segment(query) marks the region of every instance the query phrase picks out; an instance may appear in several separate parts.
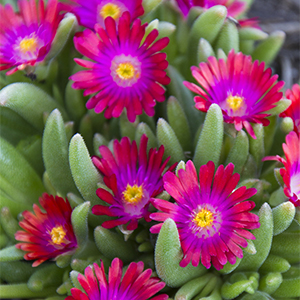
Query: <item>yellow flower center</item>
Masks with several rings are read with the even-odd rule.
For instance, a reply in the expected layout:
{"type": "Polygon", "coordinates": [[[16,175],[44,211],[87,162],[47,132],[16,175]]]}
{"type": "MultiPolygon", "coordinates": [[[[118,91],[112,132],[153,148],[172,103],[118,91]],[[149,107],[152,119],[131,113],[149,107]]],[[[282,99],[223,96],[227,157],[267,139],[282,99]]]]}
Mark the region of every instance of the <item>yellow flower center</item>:
{"type": "Polygon", "coordinates": [[[136,204],[142,199],[143,195],[143,190],[142,186],[138,186],[136,185],[130,186],[132,185],[127,184],[126,190],[123,193],[123,194],[125,201],[131,204],[136,204]]]}
{"type": "Polygon", "coordinates": [[[50,233],[52,242],[55,244],[60,244],[65,241],[64,236],[65,238],[66,232],[62,226],[57,226],[52,229],[50,233]]]}
{"type": "Polygon", "coordinates": [[[242,105],[244,100],[244,98],[239,96],[232,96],[231,94],[227,97],[226,101],[230,108],[234,111],[238,110],[242,105]]]}
{"type": "Polygon", "coordinates": [[[126,63],[121,63],[119,64],[117,70],[116,68],[116,72],[119,78],[124,79],[130,79],[134,77],[134,75],[137,79],[139,76],[138,72],[135,76],[135,69],[133,65],[129,62],[124,62],[126,63]]]}
{"type": "Polygon", "coordinates": [[[107,17],[111,16],[113,19],[117,19],[120,16],[121,10],[118,5],[112,3],[108,3],[101,8],[100,13],[101,16],[104,20],[107,17]]]}
{"type": "Polygon", "coordinates": [[[22,39],[19,45],[19,47],[20,51],[24,53],[29,52],[33,52],[37,50],[38,44],[36,38],[32,37],[30,38],[26,38],[22,39]]]}
{"type": "Polygon", "coordinates": [[[209,210],[205,208],[202,208],[196,215],[193,220],[199,228],[200,227],[205,227],[210,226],[214,219],[213,213],[209,210]]]}

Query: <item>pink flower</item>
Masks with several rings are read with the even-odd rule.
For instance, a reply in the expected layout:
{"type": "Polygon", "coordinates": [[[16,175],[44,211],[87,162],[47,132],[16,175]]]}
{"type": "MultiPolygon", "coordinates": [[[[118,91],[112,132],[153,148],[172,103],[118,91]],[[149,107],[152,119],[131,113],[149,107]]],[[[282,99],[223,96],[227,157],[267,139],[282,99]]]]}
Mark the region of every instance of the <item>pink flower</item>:
{"type": "MultiPolygon", "coordinates": [[[[200,261],[206,268],[210,268],[212,262],[215,268],[219,270],[229,261],[233,265],[236,261],[236,257],[243,258],[243,252],[240,247],[246,247],[247,243],[246,239],[255,239],[254,235],[246,229],[254,229],[259,227],[258,216],[250,212],[255,206],[254,202],[244,200],[248,199],[256,193],[256,189],[252,188],[247,189],[245,186],[235,189],[241,176],[237,173],[233,174],[234,166],[231,162],[225,169],[221,164],[214,175],[215,168],[214,163],[210,161],[205,165],[201,166],[198,180],[197,173],[192,161],[186,162],[186,169],[180,169],[177,176],[169,171],[163,176],[164,186],[165,190],[174,198],[176,204],[160,199],[153,199],[151,202],[160,212],[150,214],[150,218],[157,221],[163,222],[168,218],[172,219],[176,222],[183,252],[183,258],[180,263],[180,267],[186,267],[191,261],[193,266],[198,266],[200,261]]],[[[159,233],[163,223],[152,226],[150,230],[153,233],[159,233]]]]}
{"type": "Polygon", "coordinates": [[[131,17],[131,21],[144,14],[144,10],[142,4],[142,0],[87,0],[89,1],[81,0],[69,0],[76,4],[70,6],[70,11],[76,15],[79,21],[79,24],[85,27],[89,28],[93,30],[96,23],[103,27],[105,18],[110,16],[118,23],[120,16],[126,11],[130,12],[131,17]]]}
{"type": "Polygon", "coordinates": [[[164,89],[161,85],[169,84],[170,80],[165,71],[168,65],[165,53],[158,52],[168,45],[169,39],[165,37],[154,42],[158,35],[158,31],[155,29],[150,32],[142,43],[145,33],[146,24],[141,25],[141,21],[137,18],[130,29],[130,22],[131,18],[129,13],[125,12],[120,18],[118,26],[113,18],[109,17],[105,19],[106,30],[97,24],[95,28],[96,33],[88,29],[83,32],[76,35],[74,41],[76,49],[82,54],[96,62],[87,61],[82,59],[74,59],[78,64],[89,69],[76,73],[69,78],[75,81],[72,86],[74,89],[85,89],[84,94],[86,96],[94,93],[98,93],[89,99],[86,105],[88,109],[94,109],[96,113],[100,113],[105,110],[104,116],[108,118],[120,116],[124,108],[126,108],[129,121],[134,122],[137,115],[141,115],[144,108],[147,115],[153,116],[155,112],[154,108],[156,101],[161,102],[165,100],[164,89]]]}
{"type": "Polygon", "coordinates": [[[13,68],[5,74],[10,75],[18,70],[22,70],[29,66],[34,66],[38,63],[44,60],[50,49],[60,21],[62,17],[59,13],[57,0],[49,0],[46,7],[45,6],[42,0],[37,1],[33,0],[19,0],[18,5],[20,12],[16,14],[13,10],[12,6],[8,4],[4,6],[0,5],[0,70],[13,68]]]}
{"type": "Polygon", "coordinates": [[[278,116],[282,117],[289,117],[293,120],[294,124],[294,131],[300,134],[300,88],[299,84],[294,84],[291,90],[289,88],[286,92],[286,98],[292,101],[291,105],[283,112],[278,116]]]}
{"type": "Polygon", "coordinates": [[[85,276],[81,274],[78,275],[78,281],[86,293],[77,288],[72,288],[71,291],[72,296],[68,296],[65,300],[109,300],[113,299],[126,300],[144,300],[148,299],[157,300],[167,300],[169,295],[163,294],[159,295],[152,298],[151,297],[160,291],[165,285],[165,283],[160,281],[160,279],[156,277],[151,277],[152,272],[151,268],[143,271],[145,263],[141,262],[136,263],[134,262],[130,263],[123,277],[122,274],[122,262],[119,258],[115,258],[112,263],[108,273],[108,279],[105,273],[103,262],[101,262],[101,268],[94,262],[93,267],[89,266],[85,269],[85,276]]]}
{"type": "Polygon", "coordinates": [[[199,95],[194,98],[195,102],[195,107],[201,111],[206,112],[212,103],[218,104],[222,110],[224,121],[235,125],[236,130],[240,131],[244,127],[252,138],[257,138],[250,123],[261,123],[264,127],[270,123],[267,117],[271,115],[265,112],[276,106],[276,104],[282,97],[282,92],[278,92],[284,85],[283,81],[277,82],[278,75],[272,76],[272,71],[270,67],[265,70],[265,66],[264,62],[260,63],[256,60],[253,64],[251,56],[247,56],[240,52],[236,54],[231,49],[226,62],[223,58],[218,60],[212,56],[208,58],[208,62],[203,62],[199,64],[199,68],[194,66],[191,67],[192,74],[200,86],[189,82],[184,82],[185,86],[199,95]]]}
{"type": "MultiPolygon", "coordinates": [[[[150,213],[148,210],[150,203],[150,198],[156,196],[163,191],[162,174],[169,160],[169,157],[163,162],[164,147],[162,145],[158,150],[151,148],[147,156],[147,146],[148,138],[143,134],[138,151],[136,141],[130,142],[129,137],[123,137],[120,142],[114,140],[114,155],[105,145],[99,148],[102,158],[94,156],[92,159],[95,165],[104,176],[104,182],[108,188],[112,190],[112,194],[101,188],[96,191],[99,198],[108,203],[110,207],[99,205],[93,206],[92,212],[97,215],[107,215],[118,219],[106,221],[101,225],[106,228],[111,228],[119,225],[129,223],[126,229],[131,230],[137,229],[138,223],[138,219],[144,218],[147,222],[152,221],[148,218],[150,213]]],[[[174,165],[168,169],[172,170],[176,167],[174,165]]]]}
{"type": "Polygon", "coordinates": [[[24,219],[18,223],[24,230],[17,231],[15,235],[16,240],[24,242],[16,244],[16,248],[23,250],[27,252],[24,257],[27,260],[35,260],[32,266],[35,267],[47,260],[56,258],[60,255],[74,252],[78,246],[71,222],[71,217],[72,209],[67,199],[65,200],[58,196],[54,197],[45,193],[39,200],[40,204],[46,213],[42,212],[38,205],[34,204],[33,206],[34,214],[28,211],[24,211],[23,214],[24,219]]]}
{"type": "Polygon", "coordinates": [[[286,143],[283,144],[283,149],[286,159],[279,156],[269,156],[264,158],[263,161],[270,160],[276,160],[284,164],[284,168],[280,168],[280,173],[283,179],[285,185],[284,190],[285,194],[289,199],[296,207],[300,206],[300,140],[299,136],[296,132],[292,131],[286,137],[286,143]]]}

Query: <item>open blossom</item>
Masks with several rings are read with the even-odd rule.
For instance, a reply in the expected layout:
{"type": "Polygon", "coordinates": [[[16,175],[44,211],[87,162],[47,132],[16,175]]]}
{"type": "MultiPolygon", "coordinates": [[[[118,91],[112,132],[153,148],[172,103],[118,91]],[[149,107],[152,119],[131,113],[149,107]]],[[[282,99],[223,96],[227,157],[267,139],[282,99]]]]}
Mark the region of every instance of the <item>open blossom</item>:
{"type": "Polygon", "coordinates": [[[300,134],[300,88],[299,84],[294,84],[291,90],[289,88],[286,92],[286,98],[292,101],[290,106],[283,112],[278,116],[282,117],[289,117],[293,120],[294,124],[294,131],[300,134]]]}
{"type": "Polygon", "coordinates": [[[71,217],[72,209],[67,199],[65,200],[58,196],[54,196],[44,193],[42,197],[39,200],[40,204],[46,213],[42,212],[38,205],[34,204],[33,209],[34,213],[28,211],[24,211],[23,214],[24,219],[18,223],[24,230],[17,231],[15,235],[16,240],[21,241],[21,243],[16,244],[16,248],[23,250],[27,252],[24,257],[27,260],[35,260],[32,266],[35,267],[47,260],[56,258],[62,254],[69,254],[75,251],[77,247],[77,243],[71,222],[71,217]]]}
{"type": "Polygon", "coordinates": [[[111,17],[118,23],[120,17],[125,11],[129,11],[132,19],[133,20],[142,15],[143,15],[144,11],[142,4],[142,0],[85,0],[69,0],[76,4],[71,6],[70,7],[70,11],[76,15],[79,21],[79,24],[90,29],[94,29],[95,24],[97,23],[104,27],[104,21],[106,17],[111,17]]]}
{"type": "Polygon", "coordinates": [[[245,1],[235,0],[183,0],[176,0],[178,5],[184,16],[187,16],[189,11],[191,8],[196,6],[208,9],[216,5],[222,5],[226,7],[228,11],[228,16],[235,17],[240,14],[244,12],[246,9],[247,5],[245,1]]]}
{"type": "Polygon", "coordinates": [[[231,49],[226,62],[223,58],[218,60],[212,56],[208,58],[208,62],[203,62],[199,64],[199,68],[194,66],[191,67],[192,74],[200,86],[189,82],[184,82],[184,85],[192,91],[200,95],[195,97],[195,107],[201,111],[206,112],[212,103],[218,104],[222,110],[225,123],[233,123],[238,132],[244,127],[252,138],[256,138],[254,131],[250,123],[260,123],[265,127],[271,122],[266,118],[271,115],[266,112],[275,107],[277,102],[282,98],[282,92],[278,92],[284,85],[283,81],[277,82],[278,75],[272,75],[271,67],[265,70],[265,62],[261,63],[257,60],[252,63],[251,56],[247,56],[240,52],[236,54],[231,49]]]}
{"type": "MultiPolygon", "coordinates": [[[[111,228],[119,225],[129,223],[126,230],[133,230],[137,228],[138,224],[138,219],[143,218],[149,222],[149,213],[150,198],[154,197],[163,191],[162,174],[169,160],[169,157],[163,162],[164,147],[162,145],[158,150],[151,148],[147,156],[147,146],[148,138],[144,134],[141,138],[139,150],[135,141],[131,143],[128,137],[123,137],[120,142],[115,140],[113,145],[114,151],[114,155],[105,145],[98,148],[102,158],[94,156],[92,159],[94,164],[104,176],[104,182],[112,191],[113,195],[104,189],[100,188],[96,191],[99,198],[108,203],[111,206],[96,205],[92,207],[92,212],[97,215],[106,215],[118,218],[114,220],[105,221],[102,226],[106,228],[111,228]]],[[[168,169],[173,170],[175,165],[168,169]]]]}
{"type": "MultiPolygon", "coordinates": [[[[186,169],[180,169],[177,176],[169,171],[163,176],[165,190],[175,199],[176,204],[160,199],[155,199],[151,200],[154,206],[161,211],[150,215],[151,219],[162,222],[169,218],[173,219],[177,226],[180,240],[183,252],[183,258],[180,263],[180,267],[186,267],[191,261],[193,266],[197,266],[201,262],[206,268],[210,268],[212,262],[215,268],[219,270],[229,261],[233,265],[236,261],[236,257],[243,258],[243,252],[240,247],[246,247],[247,243],[246,239],[255,239],[254,235],[246,229],[254,229],[259,227],[258,216],[250,212],[255,206],[254,201],[245,201],[256,193],[256,189],[243,186],[235,190],[240,177],[238,173],[233,174],[234,166],[231,162],[227,167],[220,165],[214,175],[215,168],[214,163],[210,161],[205,165],[201,166],[198,180],[197,173],[192,161],[186,162],[186,169]]],[[[158,233],[162,227],[163,223],[152,226],[150,230],[153,233],[158,233]]]]}
{"type": "Polygon", "coordinates": [[[96,23],[95,28],[96,33],[88,29],[76,35],[74,39],[75,46],[78,51],[95,62],[78,59],[74,59],[78,64],[89,69],[76,73],[69,78],[74,81],[72,87],[76,89],[85,89],[84,96],[97,93],[89,99],[86,105],[88,109],[94,109],[96,113],[100,113],[105,110],[104,116],[108,118],[120,116],[124,108],[126,108],[128,118],[130,122],[134,122],[137,115],[142,114],[143,108],[148,116],[153,116],[155,112],[154,108],[156,101],[161,102],[165,100],[163,85],[169,84],[170,80],[165,71],[168,65],[165,53],[158,52],[166,47],[169,41],[167,37],[158,40],[154,42],[158,35],[158,31],[155,29],[150,32],[142,43],[147,24],[141,25],[141,20],[136,19],[130,28],[130,22],[131,18],[129,12],[126,12],[120,17],[118,26],[112,17],[105,18],[105,24],[106,30],[96,23]]]}
{"type": "Polygon", "coordinates": [[[269,156],[264,158],[263,161],[270,160],[276,160],[284,164],[284,168],[280,168],[280,173],[283,179],[285,185],[284,189],[284,193],[295,206],[300,206],[300,140],[299,136],[296,132],[292,131],[286,137],[286,143],[283,144],[283,149],[286,159],[279,156],[269,156]]]}
{"type": "Polygon", "coordinates": [[[29,66],[34,66],[38,63],[44,60],[50,49],[60,21],[62,17],[59,13],[57,0],[49,0],[46,6],[42,0],[37,1],[33,0],[18,0],[19,13],[14,12],[12,6],[8,4],[4,6],[0,5],[0,70],[12,68],[6,75],[10,75],[18,70],[22,70],[29,66]]]}
{"type": "Polygon", "coordinates": [[[71,291],[72,296],[68,296],[65,300],[109,300],[113,299],[124,300],[146,300],[151,298],[151,300],[166,300],[169,298],[167,294],[163,294],[150,298],[161,290],[166,284],[156,277],[151,277],[152,273],[152,269],[146,269],[144,272],[144,263],[140,261],[139,263],[132,262],[128,267],[123,277],[122,274],[122,262],[119,258],[115,258],[112,262],[108,272],[108,279],[105,273],[103,262],[101,262],[101,268],[94,262],[93,267],[89,266],[85,269],[85,275],[79,274],[78,277],[78,281],[85,293],[77,288],[72,288],[71,291]]]}

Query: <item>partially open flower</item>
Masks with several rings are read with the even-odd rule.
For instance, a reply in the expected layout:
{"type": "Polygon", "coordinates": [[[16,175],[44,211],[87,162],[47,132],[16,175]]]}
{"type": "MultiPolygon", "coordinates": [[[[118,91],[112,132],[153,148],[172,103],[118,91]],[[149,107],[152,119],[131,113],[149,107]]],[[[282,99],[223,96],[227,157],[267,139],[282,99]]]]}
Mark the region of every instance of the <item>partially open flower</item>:
{"type": "Polygon", "coordinates": [[[45,211],[45,214],[35,203],[33,206],[34,213],[28,211],[24,211],[23,214],[24,219],[18,223],[24,230],[17,231],[15,235],[16,240],[23,242],[16,244],[16,248],[23,250],[27,252],[24,257],[27,260],[35,260],[32,266],[35,267],[47,260],[56,258],[62,254],[69,254],[76,250],[77,246],[77,243],[71,222],[71,217],[72,209],[67,199],[65,200],[58,196],[54,197],[45,193],[39,200],[40,204],[45,211]]]}
{"type": "Polygon", "coordinates": [[[0,70],[12,68],[7,74],[8,75],[12,74],[18,70],[22,70],[35,65],[40,62],[42,62],[50,50],[52,42],[56,33],[60,21],[62,17],[59,13],[57,0],[49,0],[46,7],[45,6],[42,0],[37,1],[33,0],[19,0],[18,4],[20,12],[16,14],[13,10],[12,6],[8,4],[4,6],[0,5],[0,63],[0,70]]]}
{"type": "Polygon", "coordinates": [[[282,117],[289,117],[293,120],[294,124],[294,131],[300,134],[300,88],[299,84],[294,84],[291,90],[289,88],[286,92],[286,98],[292,101],[291,105],[283,112],[278,116],[282,117]]]}
{"type": "Polygon", "coordinates": [[[112,262],[108,274],[108,279],[105,273],[103,262],[101,262],[101,268],[94,262],[93,267],[89,266],[85,269],[85,276],[81,274],[78,275],[78,281],[82,287],[85,293],[77,288],[72,288],[71,291],[72,296],[68,296],[65,300],[109,300],[113,299],[126,300],[146,300],[151,298],[153,300],[167,300],[169,295],[163,294],[159,295],[152,298],[151,297],[160,291],[166,284],[156,277],[151,277],[152,273],[152,269],[146,269],[144,272],[144,263],[140,261],[139,263],[132,262],[128,267],[123,277],[122,274],[122,262],[119,258],[115,258],[112,262]]]}
{"type": "MultiPolygon", "coordinates": [[[[154,197],[163,191],[162,173],[167,165],[169,158],[163,162],[164,147],[162,145],[158,150],[151,148],[147,156],[147,146],[148,138],[143,134],[138,151],[136,141],[133,141],[131,145],[128,137],[124,137],[120,142],[114,140],[114,154],[105,146],[101,146],[99,149],[102,158],[94,156],[92,159],[95,165],[104,176],[104,181],[108,188],[112,189],[113,195],[104,189],[100,188],[96,191],[99,198],[111,205],[109,207],[100,205],[96,205],[92,208],[92,212],[97,215],[106,215],[118,218],[114,220],[105,221],[102,226],[106,228],[111,228],[119,225],[129,223],[126,230],[133,230],[137,228],[139,219],[143,218],[149,222],[149,213],[150,198],[154,197]]],[[[170,170],[174,169],[175,165],[168,169],[170,170]]]]}
{"type": "Polygon", "coordinates": [[[280,168],[280,173],[283,178],[284,184],[285,184],[284,191],[285,194],[289,199],[296,207],[300,206],[300,140],[299,136],[296,132],[292,131],[286,137],[286,143],[283,144],[283,149],[286,159],[279,156],[269,156],[264,158],[263,161],[270,160],[276,160],[284,164],[284,168],[280,168]]]}
{"type": "Polygon", "coordinates": [[[69,0],[77,4],[73,5],[70,11],[74,13],[77,17],[79,21],[79,24],[90,29],[94,29],[95,24],[97,23],[104,27],[104,21],[106,17],[111,17],[118,23],[120,17],[125,11],[129,11],[132,19],[133,20],[142,15],[143,15],[144,11],[142,4],[142,0],[85,0],[69,0]]]}
{"type": "Polygon", "coordinates": [[[86,105],[88,109],[94,109],[96,113],[100,113],[105,110],[104,116],[107,118],[115,117],[119,117],[125,107],[127,111],[127,115],[130,122],[134,122],[137,115],[141,115],[144,108],[147,115],[153,116],[155,112],[154,108],[156,101],[161,102],[165,100],[164,89],[161,85],[169,84],[170,80],[165,71],[168,65],[166,58],[166,54],[158,52],[168,45],[169,39],[165,37],[154,42],[158,35],[158,31],[155,29],[150,32],[142,43],[147,24],[141,25],[141,20],[136,19],[130,29],[130,22],[131,18],[129,12],[124,12],[120,19],[117,27],[116,22],[111,16],[105,19],[105,29],[97,24],[95,26],[96,33],[88,29],[76,35],[74,39],[75,46],[78,51],[95,62],[88,61],[81,59],[74,59],[78,64],[90,70],[80,71],[69,78],[74,81],[72,87],[76,89],[85,89],[84,96],[98,93],[89,99],[86,105]]]}
{"type": "MultiPolygon", "coordinates": [[[[254,229],[259,227],[258,216],[250,212],[255,206],[254,202],[250,201],[244,201],[256,193],[256,189],[252,188],[247,189],[245,186],[235,189],[241,176],[237,173],[233,174],[234,165],[231,162],[225,169],[223,165],[219,166],[214,175],[215,168],[214,163],[210,161],[205,165],[201,166],[198,180],[196,170],[192,161],[186,162],[186,169],[180,169],[177,176],[169,171],[163,176],[165,190],[175,199],[176,204],[160,199],[152,199],[151,201],[155,207],[161,211],[150,215],[151,219],[162,222],[169,218],[173,219],[177,225],[181,244],[184,256],[180,263],[180,267],[186,267],[191,261],[193,266],[198,266],[200,259],[202,264],[209,269],[211,265],[211,260],[215,268],[219,270],[229,261],[233,265],[236,261],[236,257],[243,258],[243,252],[240,247],[246,247],[247,243],[246,239],[255,239],[254,235],[246,229],[254,229]]],[[[164,223],[161,223],[153,226],[150,230],[153,233],[158,233],[164,223]]]]}
{"type": "Polygon", "coordinates": [[[278,92],[284,85],[283,81],[277,82],[278,75],[272,76],[272,71],[270,67],[265,70],[265,62],[259,63],[258,59],[252,63],[251,56],[247,56],[240,52],[236,54],[231,49],[226,62],[223,58],[218,60],[213,56],[209,57],[207,63],[203,62],[199,64],[199,67],[191,66],[192,74],[200,86],[189,82],[184,82],[184,85],[192,91],[201,95],[195,97],[195,107],[201,111],[206,112],[212,103],[218,104],[222,110],[225,123],[234,123],[236,130],[240,131],[244,127],[252,138],[256,138],[254,131],[250,123],[260,123],[265,127],[271,122],[266,118],[271,115],[265,113],[276,106],[275,103],[282,99],[282,92],[278,92]]]}

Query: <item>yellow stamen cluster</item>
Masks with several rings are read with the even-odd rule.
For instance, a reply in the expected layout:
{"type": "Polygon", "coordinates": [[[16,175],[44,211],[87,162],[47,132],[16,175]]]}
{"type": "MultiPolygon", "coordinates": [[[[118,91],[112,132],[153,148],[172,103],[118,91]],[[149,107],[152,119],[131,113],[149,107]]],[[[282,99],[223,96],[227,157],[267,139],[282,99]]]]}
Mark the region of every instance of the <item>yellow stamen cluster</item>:
{"type": "Polygon", "coordinates": [[[121,11],[118,5],[112,3],[108,3],[102,7],[100,11],[100,14],[103,19],[110,16],[111,17],[116,20],[120,16],[121,12],[121,11]]]}
{"type": "Polygon", "coordinates": [[[116,72],[119,78],[124,79],[130,79],[134,77],[135,75],[135,70],[134,66],[130,63],[128,62],[124,62],[126,63],[121,63],[119,64],[117,70],[116,68],[116,72]]]}
{"type": "Polygon", "coordinates": [[[126,190],[123,192],[123,196],[126,202],[130,203],[131,204],[136,204],[142,199],[143,195],[143,190],[142,186],[138,186],[136,185],[130,186],[132,185],[127,184],[126,190]]]}
{"type": "Polygon", "coordinates": [[[235,111],[239,109],[242,105],[244,100],[243,101],[243,97],[237,96],[235,96],[229,95],[226,100],[227,103],[233,111],[235,111]]]}
{"type": "Polygon", "coordinates": [[[20,51],[24,53],[29,52],[33,52],[37,50],[38,44],[36,38],[32,38],[34,37],[30,38],[26,38],[22,39],[19,45],[19,47],[20,51]]]}
{"type": "Polygon", "coordinates": [[[63,227],[64,226],[57,226],[52,229],[50,233],[51,239],[54,244],[60,244],[65,241],[64,236],[65,238],[66,232],[63,227]]]}
{"type": "Polygon", "coordinates": [[[210,226],[214,219],[213,214],[210,210],[209,210],[205,208],[202,208],[196,215],[193,220],[195,224],[199,227],[205,227],[210,226]]]}

